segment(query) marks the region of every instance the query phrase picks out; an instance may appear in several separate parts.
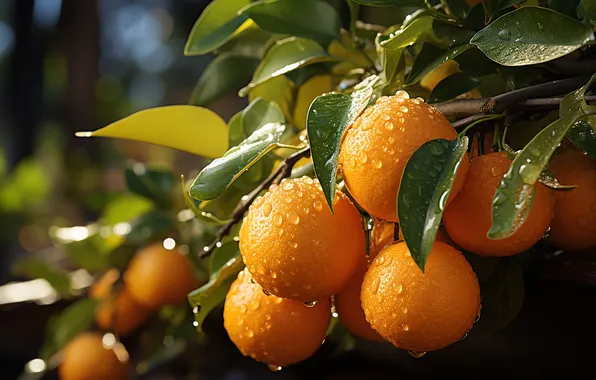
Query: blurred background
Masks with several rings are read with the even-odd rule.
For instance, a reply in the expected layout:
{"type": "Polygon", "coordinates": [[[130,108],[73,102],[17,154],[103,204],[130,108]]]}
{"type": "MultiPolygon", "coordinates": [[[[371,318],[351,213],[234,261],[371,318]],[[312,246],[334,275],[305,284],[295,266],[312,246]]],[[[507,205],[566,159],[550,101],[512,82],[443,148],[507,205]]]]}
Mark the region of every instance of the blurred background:
{"type": "MultiPolygon", "coordinates": [[[[134,162],[169,168],[177,175],[184,173],[189,179],[204,165],[201,158],[160,147],[131,141],[75,138],[74,132],[95,130],[139,110],[162,105],[187,103],[198,79],[210,60],[210,56],[184,57],[183,50],[186,37],[209,0],[1,0],[0,5],[0,379],[16,379],[29,361],[37,356],[44,339],[44,328],[50,316],[66,304],[44,280],[31,280],[11,270],[12,264],[25,258],[40,257],[59,266],[64,261],[64,253],[52,245],[51,228],[85,225],[97,219],[107,205],[126,190],[123,167],[134,162]]],[[[213,322],[210,328],[219,339],[199,362],[211,370],[204,378],[238,379],[249,378],[300,378],[306,373],[324,371],[331,378],[392,378],[399,374],[459,373],[462,368],[480,371],[500,363],[503,372],[524,370],[529,374],[539,365],[545,373],[569,373],[569,367],[581,371],[589,366],[588,356],[596,333],[592,325],[596,314],[590,304],[594,299],[593,287],[596,283],[591,258],[577,257],[584,272],[573,272],[574,265],[549,264],[550,271],[545,275],[542,269],[527,273],[524,308],[514,323],[496,335],[470,334],[468,346],[456,345],[434,356],[434,362],[417,361],[396,350],[363,345],[361,350],[322,361],[312,360],[289,371],[273,374],[264,366],[242,357],[227,340],[220,320],[213,322]],[[237,368],[251,368],[251,377],[237,368]]],[[[232,93],[209,106],[226,120],[247,103],[232,93]]],[[[383,25],[397,24],[404,17],[384,7],[381,12],[368,7],[364,19],[383,25]]],[[[81,289],[89,285],[92,279],[83,270],[70,280],[81,289]]]]}

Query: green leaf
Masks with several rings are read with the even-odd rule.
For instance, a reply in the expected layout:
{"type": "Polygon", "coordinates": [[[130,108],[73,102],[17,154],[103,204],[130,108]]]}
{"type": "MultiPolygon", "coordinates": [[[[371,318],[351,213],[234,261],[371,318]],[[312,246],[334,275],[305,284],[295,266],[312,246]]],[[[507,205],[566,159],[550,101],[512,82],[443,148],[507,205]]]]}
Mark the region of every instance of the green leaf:
{"type": "Polygon", "coordinates": [[[472,45],[468,44],[460,46],[452,50],[446,52],[442,49],[440,49],[431,44],[425,43],[420,52],[415,58],[412,68],[405,83],[409,85],[416,83],[426,75],[447,61],[455,58],[472,47],[472,45]]]}
{"type": "Polygon", "coordinates": [[[433,90],[429,98],[429,102],[433,103],[447,101],[474,89],[481,83],[479,80],[463,72],[458,72],[440,81],[433,90]]]}
{"type": "Polygon", "coordinates": [[[469,5],[466,1],[462,0],[444,0],[445,2],[453,13],[454,16],[460,19],[464,19],[466,17],[470,10],[470,6],[469,5]]]}
{"type": "Polygon", "coordinates": [[[257,98],[250,103],[242,112],[242,127],[244,135],[243,140],[252,134],[257,130],[266,124],[271,123],[285,123],[285,119],[283,111],[275,102],[269,101],[262,98],[257,98]]]}
{"type": "Polygon", "coordinates": [[[333,212],[333,200],[335,196],[335,184],[337,172],[339,149],[344,132],[353,121],[366,107],[373,93],[372,86],[378,81],[379,77],[371,77],[361,84],[363,88],[348,95],[340,93],[330,93],[318,96],[311,104],[307,117],[307,129],[316,176],[319,180],[331,211],[333,212]]]}
{"type": "Polygon", "coordinates": [[[93,273],[108,269],[110,265],[109,259],[107,242],[97,233],[96,226],[90,226],[86,227],[80,226],[67,228],[58,228],[52,233],[64,250],[69,260],[78,267],[83,268],[93,273]],[[59,231],[66,231],[66,229],[76,233],[81,230],[81,236],[86,236],[83,238],[75,237],[75,240],[69,241],[61,240],[59,231]],[[83,229],[87,231],[83,233],[83,229]]]}
{"type": "Polygon", "coordinates": [[[581,0],[585,13],[591,25],[594,26],[596,25],[596,1],[594,0],[581,0]]]}
{"type": "Polygon", "coordinates": [[[145,197],[153,201],[157,204],[165,208],[171,204],[172,200],[172,191],[176,182],[173,173],[170,171],[146,168],[144,164],[138,163],[125,167],[125,179],[129,190],[134,193],[145,197]]]}
{"type": "Polygon", "coordinates": [[[259,61],[257,58],[244,56],[232,53],[222,53],[213,60],[205,69],[193,91],[189,104],[199,106],[206,106],[218,100],[228,92],[245,84],[249,81],[253,72],[258,65],[259,61]]]}
{"type": "Polygon", "coordinates": [[[317,0],[269,0],[265,1],[261,0],[251,4],[240,11],[241,14],[251,19],[264,30],[273,34],[280,34],[306,38],[321,42],[328,42],[338,37],[341,29],[341,21],[338,14],[332,6],[324,2],[317,0]]]}
{"type": "Polygon", "coordinates": [[[174,217],[168,213],[159,211],[155,211],[146,214],[138,218],[131,222],[131,228],[128,234],[125,235],[125,244],[134,245],[141,245],[167,237],[168,232],[172,230],[176,225],[176,221],[174,217]]]}
{"type": "Polygon", "coordinates": [[[30,258],[30,259],[21,260],[13,265],[11,269],[12,274],[16,276],[25,276],[32,279],[41,278],[45,280],[60,294],[67,295],[71,292],[70,280],[66,273],[64,273],[47,262],[42,260],[30,258]]]}
{"type": "Polygon", "coordinates": [[[382,7],[391,6],[400,8],[403,7],[407,7],[418,6],[422,8],[426,6],[426,0],[353,0],[354,2],[362,5],[371,6],[382,7]]]}
{"type": "Polygon", "coordinates": [[[513,161],[510,168],[503,178],[494,196],[492,210],[492,217],[493,223],[487,237],[494,239],[506,238],[516,231],[530,211],[532,198],[535,183],[549,163],[550,158],[568,132],[577,121],[591,114],[596,114],[596,106],[588,106],[584,98],[584,94],[596,78],[596,73],[585,86],[565,96],[561,102],[559,112],[560,118],[541,130],[524,148],[513,161]]]}
{"type": "Polygon", "coordinates": [[[467,151],[468,139],[465,135],[462,139],[451,140],[437,139],[428,141],[415,151],[406,164],[402,177],[397,198],[397,211],[405,241],[418,267],[424,272],[425,264],[433,246],[444,209],[461,161],[467,151]]]}
{"type": "Polygon", "coordinates": [[[238,112],[231,118],[228,124],[229,125],[228,136],[229,141],[228,143],[230,147],[236,146],[242,142],[246,137],[243,127],[243,119],[242,121],[243,114],[242,112],[238,112]]]}
{"type": "MultiPolygon", "coordinates": [[[[581,150],[584,154],[593,159],[596,159],[596,133],[589,123],[583,120],[581,120],[575,123],[574,123],[567,134],[567,137],[572,141],[575,146],[581,150]]],[[[592,119],[596,119],[596,117],[591,116],[592,119]]],[[[596,125],[596,121],[592,125],[596,125]]]]}
{"type": "Polygon", "coordinates": [[[194,25],[186,43],[184,51],[185,55],[199,55],[208,53],[216,49],[221,46],[233,36],[247,19],[244,15],[237,14],[239,10],[250,4],[250,0],[213,0],[205,9],[194,25]]]}
{"type": "Polygon", "coordinates": [[[240,96],[245,96],[254,88],[270,79],[277,77],[304,66],[319,62],[340,60],[337,58],[329,56],[325,50],[320,45],[314,41],[295,37],[291,37],[277,42],[267,53],[257,68],[250,83],[238,92],[240,96]]]}
{"type": "Polygon", "coordinates": [[[199,333],[203,334],[202,326],[203,322],[209,313],[216,307],[223,302],[231,284],[236,278],[239,272],[245,267],[238,247],[238,243],[234,241],[229,241],[213,252],[211,259],[210,266],[211,270],[210,279],[208,283],[190,293],[188,298],[195,315],[196,326],[199,333]]]}
{"type": "Polygon", "coordinates": [[[546,8],[532,7],[522,7],[499,18],[477,33],[470,42],[476,45],[486,56],[500,64],[507,66],[522,66],[546,62],[568,54],[594,39],[594,34],[590,27],[578,21],[546,8]]]}
{"type": "Polygon", "coordinates": [[[522,2],[527,0],[484,0],[485,7],[489,20],[500,10],[508,8],[514,5],[522,2]]]}
{"type": "Polygon", "coordinates": [[[548,8],[576,19],[578,15],[577,8],[581,0],[548,0],[548,8]]]}
{"type": "Polygon", "coordinates": [[[257,130],[239,145],[232,148],[221,157],[213,161],[201,171],[191,186],[190,193],[192,197],[198,200],[207,200],[214,199],[230,186],[237,178],[267,153],[272,150],[282,146],[279,142],[282,135],[286,128],[283,124],[277,123],[268,123],[257,130]]]}
{"type": "Polygon", "coordinates": [[[76,137],[107,137],[128,139],[155,144],[211,158],[220,157],[227,148],[227,124],[215,113],[205,108],[187,105],[159,107],[140,111],[93,132],[77,132],[76,137]]]}
{"type": "Polygon", "coordinates": [[[50,320],[46,333],[48,338],[44,346],[41,351],[41,357],[46,360],[55,353],[66,346],[75,336],[83,332],[89,328],[95,319],[95,310],[100,301],[88,298],[85,298],[70,305],[59,315],[50,320]]]}
{"type": "Polygon", "coordinates": [[[190,197],[189,191],[187,187],[184,175],[181,175],[181,182],[182,190],[184,201],[186,205],[193,213],[198,219],[204,222],[217,224],[222,225],[227,222],[222,220],[207,212],[199,210],[199,206],[200,202],[190,197]]]}
{"type": "Polygon", "coordinates": [[[131,193],[123,193],[110,200],[104,208],[100,219],[102,224],[110,226],[113,226],[119,223],[127,222],[144,214],[154,209],[154,204],[148,199],[146,197],[131,193]]]}
{"type": "Polygon", "coordinates": [[[429,16],[423,16],[410,23],[404,28],[391,33],[386,39],[380,42],[381,47],[388,50],[402,49],[407,47],[418,41],[422,41],[440,43],[440,42],[434,33],[433,26],[434,19],[429,16]]]}

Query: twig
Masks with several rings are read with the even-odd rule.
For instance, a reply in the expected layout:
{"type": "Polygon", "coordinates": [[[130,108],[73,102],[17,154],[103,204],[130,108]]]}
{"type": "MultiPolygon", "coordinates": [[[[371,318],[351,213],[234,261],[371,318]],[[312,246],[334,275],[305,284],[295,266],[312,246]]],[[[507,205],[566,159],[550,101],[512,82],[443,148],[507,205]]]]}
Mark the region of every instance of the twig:
{"type": "Polygon", "coordinates": [[[301,150],[294,153],[286,158],[272,174],[248,195],[243,196],[241,200],[234,210],[230,221],[221,227],[216,233],[213,242],[209,245],[204,247],[202,251],[198,254],[199,258],[203,258],[209,256],[225,236],[229,234],[233,226],[241,221],[245,212],[262,191],[267,189],[273,184],[277,184],[283,179],[291,175],[292,169],[299,160],[311,156],[310,147],[306,147],[301,150]]]}

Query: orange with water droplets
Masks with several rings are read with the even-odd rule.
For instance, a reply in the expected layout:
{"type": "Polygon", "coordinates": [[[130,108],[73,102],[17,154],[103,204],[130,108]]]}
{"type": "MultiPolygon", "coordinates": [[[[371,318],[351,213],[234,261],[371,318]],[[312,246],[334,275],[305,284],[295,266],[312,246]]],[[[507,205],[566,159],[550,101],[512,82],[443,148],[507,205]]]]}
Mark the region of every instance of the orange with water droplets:
{"type": "MultiPolygon", "coordinates": [[[[433,107],[418,99],[410,99],[405,96],[380,97],[376,104],[368,108],[353,123],[347,131],[341,146],[339,160],[347,188],[355,200],[369,213],[374,217],[394,222],[398,221],[396,209],[396,197],[404,168],[411,155],[425,142],[439,138],[452,140],[457,138],[457,134],[445,117],[433,107]]],[[[468,160],[465,156],[461,162],[448,202],[452,200],[462,186],[468,167],[468,160]]]]}
{"type": "Polygon", "coordinates": [[[357,271],[348,284],[339,294],[335,295],[335,307],[340,321],[349,331],[358,336],[365,339],[375,341],[383,341],[384,339],[374,331],[366,320],[364,312],[361,305],[360,296],[362,283],[368,266],[366,257],[362,255],[357,271]]]}
{"type": "Polygon", "coordinates": [[[383,338],[399,348],[411,351],[424,352],[438,350],[458,341],[472,328],[480,309],[480,292],[477,278],[471,267],[462,254],[454,248],[442,242],[434,243],[423,274],[414,261],[405,242],[400,242],[384,248],[371,264],[364,278],[361,294],[361,302],[368,322],[383,338]]]}
{"type": "Polygon", "coordinates": [[[550,168],[556,176],[560,183],[566,185],[576,185],[576,188],[570,191],[555,191],[555,200],[554,217],[550,226],[550,242],[560,248],[567,250],[580,250],[596,247],[596,162],[575,149],[571,149],[554,157],[551,163],[550,168]]]}
{"type": "Polygon", "coordinates": [[[226,297],[223,314],[224,318],[224,326],[230,338],[244,356],[249,356],[258,361],[274,366],[285,366],[302,361],[314,354],[325,338],[327,329],[330,322],[330,299],[319,300],[314,306],[310,307],[300,302],[290,300],[271,295],[265,295],[261,286],[251,281],[251,275],[246,268],[241,272],[231,286],[226,297]]]}
{"type": "Polygon", "coordinates": [[[359,212],[343,192],[337,191],[334,204],[334,215],[330,211],[319,182],[308,177],[303,177],[298,179],[284,179],[279,185],[273,185],[263,197],[258,199],[252,204],[240,229],[240,249],[244,262],[256,281],[269,292],[278,296],[298,301],[307,302],[330,297],[342,289],[356,270],[359,258],[364,253],[364,232],[359,212]]]}
{"type": "Polygon", "coordinates": [[[161,243],[154,243],[140,249],[130,262],[124,276],[126,288],[132,297],[147,308],[158,308],[165,305],[178,304],[186,300],[187,294],[199,285],[198,281],[193,272],[189,259],[177,248],[168,251],[161,243]]]}
{"type": "Polygon", "coordinates": [[[96,311],[96,320],[99,327],[106,331],[110,331],[122,336],[128,335],[147,320],[151,311],[135,300],[129,293],[125,286],[113,291],[113,286],[120,276],[118,270],[112,269],[104,274],[99,280],[90,290],[89,295],[93,298],[103,300],[96,311]]]}
{"type": "Polygon", "coordinates": [[[129,379],[129,368],[126,360],[124,360],[117,355],[114,348],[110,347],[104,347],[102,334],[94,332],[87,332],[77,336],[64,348],[63,353],[62,361],[59,367],[60,380],[122,380],[129,379]]]}
{"type": "Polygon", "coordinates": [[[472,160],[463,188],[453,202],[447,206],[443,215],[443,223],[449,235],[457,245],[464,249],[482,256],[508,256],[523,252],[530,248],[542,238],[548,228],[553,216],[554,198],[550,189],[540,183],[536,183],[536,189],[532,207],[526,219],[512,235],[506,238],[496,240],[487,238],[487,234],[492,224],[492,204],[495,192],[505,174],[509,169],[511,161],[503,151],[480,156],[472,160]]]}

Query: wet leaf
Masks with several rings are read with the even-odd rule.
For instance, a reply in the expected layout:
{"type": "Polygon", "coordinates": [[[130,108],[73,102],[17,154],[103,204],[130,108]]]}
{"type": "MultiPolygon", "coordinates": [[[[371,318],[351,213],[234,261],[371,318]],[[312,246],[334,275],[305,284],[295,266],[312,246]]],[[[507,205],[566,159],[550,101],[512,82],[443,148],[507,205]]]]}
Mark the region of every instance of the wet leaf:
{"type": "Polygon", "coordinates": [[[184,175],[181,175],[181,182],[183,197],[185,203],[189,210],[191,210],[195,216],[195,217],[204,222],[217,224],[222,225],[228,221],[221,220],[210,213],[203,211],[199,209],[200,202],[192,198],[189,193],[189,189],[187,187],[184,175]]]}
{"type": "Polygon", "coordinates": [[[194,25],[189,35],[184,51],[185,55],[197,55],[209,53],[221,46],[237,33],[240,28],[247,20],[246,16],[237,13],[239,10],[250,4],[250,0],[214,0],[206,7],[194,25]]]}
{"type": "Polygon", "coordinates": [[[271,0],[265,1],[261,0],[251,4],[240,11],[241,14],[251,19],[264,30],[273,34],[277,34],[288,35],[310,39],[321,42],[328,42],[338,37],[341,29],[341,21],[338,14],[332,6],[324,2],[317,0],[271,0]]]}
{"type": "Polygon", "coordinates": [[[415,151],[406,164],[402,177],[396,202],[398,217],[403,235],[414,260],[422,272],[435,240],[445,206],[461,161],[467,151],[468,139],[465,135],[462,139],[451,140],[437,139],[428,141],[415,151]]]}
{"type": "Polygon", "coordinates": [[[236,146],[246,139],[247,136],[245,135],[243,127],[242,112],[238,112],[231,118],[228,125],[229,125],[228,137],[229,141],[228,143],[230,147],[236,146]]]}
{"type": "Polygon", "coordinates": [[[270,123],[284,123],[285,119],[283,111],[276,103],[262,98],[256,98],[242,111],[242,127],[245,139],[264,125],[270,123]]]}
{"type": "Polygon", "coordinates": [[[77,137],[106,137],[119,138],[146,142],[171,148],[210,158],[220,157],[227,148],[227,124],[215,113],[205,108],[187,105],[179,105],[153,108],[140,111],[93,132],[76,132],[77,137]]]}
{"type": "Polygon", "coordinates": [[[239,92],[239,96],[246,96],[252,89],[265,82],[271,79],[285,74],[304,66],[318,62],[333,61],[339,60],[338,58],[330,56],[327,53],[317,42],[301,38],[292,37],[277,41],[275,45],[271,47],[257,68],[250,83],[239,92]]]}
{"type": "Polygon", "coordinates": [[[282,135],[286,128],[283,124],[277,123],[268,123],[257,130],[239,145],[232,148],[221,157],[213,161],[202,170],[192,184],[190,189],[190,193],[192,197],[198,200],[210,200],[215,198],[225,190],[243,173],[267,153],[272,150],[283,146],[279,142],[282,135]]]}
{"type": "Polygon", "coordinates": [[[557,179],[554,174],[547,170],[545,170],[538,179],[539,182],[548,187],[554,190],[561,191],[568,191],[572,190],[578,186],[574,185],[562,185],[557,179]]]}
{"type": "Polygon", "coordinates": [[[353,121],[366,107],[373,93],[372,87],[379,77],[371,77],[363,84],[363,88],[348,95],[340,93],[330,93],[319,96],[312,102],[308,112],[307,121],[307,129],[316,176],[319,180],[330,208],[333,213],[333,200],[335,196],[335,185],[338,163],[338,156],[341,142],[344,132],[353,121]]]}
{"type": "Polygon", "coordinates": [[[596,25],[596,1],[592,0],[582,0],[581,2],[583,6],[586,16],[592,26],[596,25]]]}
{"type": "Polygon", "coordinates": [[[403,49],[418,41],[434,42],[440,44],[441,41],[435,36],[433,26],[434,19],[429,16],[423,16],[410,23],[404,28],[396,31],[390,34],[383,40],[379,43],[383,48],[388,50],[403,49]]]}
{"type": "Polygon", "coordinates": [[[527,0],[485,0],[484,3],[487,14],[490,20],[499,10],[507,8],[519,3],[526,1],[527,0]]]}
{"type": "Polygon", "coordinates": [[[71,289],[70,280],[67,274],[45,261],[31,258],[29,259],[21,260],[13,265],[11,269],[11,273],[16,276],[25,276],[32,279],[41,278],[45,280],[59,293],[65,295],[70,294],[71,289]]]}
{"type": "Polygon", "coordinates": [[[405,83],[407,86],[416,83],[426,75],[444,63],[455,58],[472,47],[470,44],[463,45],[449,51],[438,48],[431,44],[425,43],[423,46],[421,51],[416,56],[411,70],[405,83]]]}
{"type": "Polygon", "coordinates": [[[47,359],[65,346],[77,335],[88,329],[95,319],[95,310],[100,301],[88,298],[84,298],[72,304],[62,311],[62,313],[50,320],[46,333],[47,339],[45,344],[41,351],[41,358],[47,359]]]}
{"type": "MultiPolygon", "coordinates": [[[[573,125],[567,134],[567,137],[572,141],[574,145],[590,158],[596,159],[596,133],[593,128],[590,124],[596,126],[596,120],[591,123],[581,120],[573,124],[573,125]]],[[[592,119],[596,119],[593,115],[592,119]]]]}
{"type": "Polygon", "coordinates": [[[400,8],[401,7],[418,6],[422,8],[426,7],[425,0],[352,0],[356,3],[368,6],[375,6],[380,7],[391,6],[400,8]]]}
{"type": "Polygon", "coordinates": [[[218,100],[230,91],[248,83],[259,62],[257,58],[231,53],[222,53],[215,58],[205,69],[202,74],[193,91],[189,104],[197,106],[206,106],[218,100]]]}
{"type": "Polygon", "coordinates": [[[172,191],[176,182],[173,173],[169,171],[145,167],[141,162],[125,167],[125,179],[129,190],[134,193],[145,197],[153,201],[164,208],[169,206],[172,201],[172,191]]]}
{"type": "Polygon", "coordinates": [[[492,210],[492,226],[488,233],[488,237],[494,239],[501,239],[509,236],[517,230],[529,212],[535,183],[547,166],[551,156],[568,132],[576,122],[590,114],[596,114],[596,106],[590,106],[585,102],[584,95],[586,91],[596,78],[595,74],[586,85],[564,97],[561,103],[559,112],[560,118],[541,130],[524,148],[513,161],[510,168],[503,178],[494,196],[492,210]]]}
{"type": "Polygon", "coordinates": [[[429,102],[433,103],[436,102],[441,102],[450,100],[458,96],[468,92],[479,86],[481,82],[477,79],[463,72],[458,72],[453,74],[439,82],[432,92],[429,98],[429,102]]]}
{"type": "Polygon", "coordinates": [[[194,309],[196,325],[198,332],[203,334],[202,325],[208,314],[216,307],[223,302],[231,284],[236,278],[239,272],[245,267],[238,247],[238,243],[234,241],[230,241],[214,251],[210,261],[210,277],[209,282],[189,294],[188,297],[191,307],[199,309],[194,309]]]}
{"type": "Polygon", "coordinates": [[[505,66],[522,66],[546,62],[571,53],[594,39],[594,34],[590,27],[578,21],[546,8],[534,7],[522,7],[499,18],[477,33],[470,42],[475,45],[491,59],[505,66]]]}

